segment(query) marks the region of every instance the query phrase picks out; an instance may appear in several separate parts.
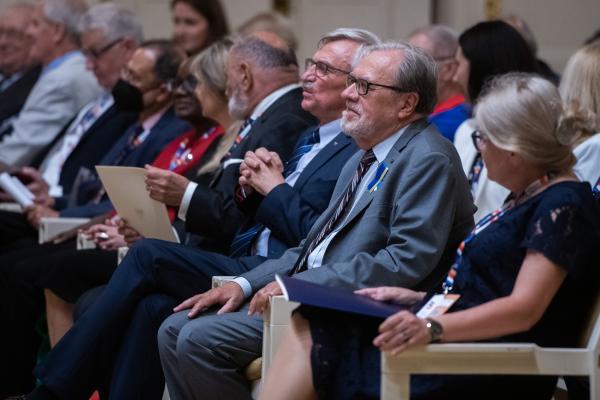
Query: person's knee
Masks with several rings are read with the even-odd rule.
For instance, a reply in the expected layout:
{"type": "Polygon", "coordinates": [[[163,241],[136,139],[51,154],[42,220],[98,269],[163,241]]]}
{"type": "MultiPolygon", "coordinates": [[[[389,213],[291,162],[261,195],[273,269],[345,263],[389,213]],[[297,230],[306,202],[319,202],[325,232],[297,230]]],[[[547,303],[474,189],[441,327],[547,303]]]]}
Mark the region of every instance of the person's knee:
{"type": "Polygon", "coordinates": [[[157,338],[159,350],[161,354],[168,350],[175,351],[177,346],[177,342],[180,331],[184,321],[182,318],[181,313],[177,313],[172,315],[164,320],[160,326],[157,333],[157,338]]]}

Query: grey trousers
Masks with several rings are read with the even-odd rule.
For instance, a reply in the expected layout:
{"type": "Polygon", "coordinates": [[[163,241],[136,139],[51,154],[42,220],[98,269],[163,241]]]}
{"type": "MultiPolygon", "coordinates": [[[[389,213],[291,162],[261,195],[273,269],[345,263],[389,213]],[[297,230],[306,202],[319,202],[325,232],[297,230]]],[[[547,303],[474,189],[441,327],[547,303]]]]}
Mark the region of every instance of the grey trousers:
{"type": "Polygon", "coordinates": [[[210,399],[225,399],[229,400],[250,399],[250,386],[243,374],[245,367],[255,359],[261,356],[262,346],[263,321],[261,317],[248,317],[247,305],[237,312],[218,315],[214,312],[204,314],[194,319],[188,319],[186,314],[189,310],[173,314],[162,323],[158,333],[159,353],[171,400],[210,399]]]}

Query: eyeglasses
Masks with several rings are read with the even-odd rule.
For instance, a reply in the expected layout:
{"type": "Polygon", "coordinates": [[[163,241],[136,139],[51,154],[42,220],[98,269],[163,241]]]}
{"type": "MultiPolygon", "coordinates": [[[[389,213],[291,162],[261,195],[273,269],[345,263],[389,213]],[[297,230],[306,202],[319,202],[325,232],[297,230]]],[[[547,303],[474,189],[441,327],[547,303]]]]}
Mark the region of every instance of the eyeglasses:
{"type": "Polygon", "coordinates": [[[100,58],[101,56],[123,40],[124,39],[120,38],[109,43],[100,49],[99,50],[89,49],[82,49],[82,54],[83,52],[84,56],[90,59],[96,60],[100,58]]]}
{"type": "Polygon", "coordinates": [[[481,151],[481,150],[485,145],[487,138],[480,132],[476,130],[471,133],[471,137],[473,144],[477,151],[481,151]]]}
{"type": "Polygon", "coordinates": [[[0,37],[5,37],[10,40],[17,40],[24,39],[26,36],[25,32],[20,30],[13,29],[7,28],[4,28],[0,29],[0,37]]]}
{"type": "Polygon", "coordinates": [[[193,93],[198,85],[198,80],[194,75],[190,74],[183,79],[178,78],[171,82],[169,87],[172,91],[180,89],[187,93],[193,93]]]}
{"type": "Polygon", "coordinates": [[[305,61],[305,69],[308,70],[314,65],[317,76],[321,77],[325,77],[327,75],[332,72],[345,75],[349,74],[349,72],[332,66],[326,63],[320,61],[316,61],[308,57],[305,61]]]}
{"type": "Polygon", "coordinates": [[[377,83],[373,83],[366,80],[358,78],[350,74],[347,75],[346,86],[349,87],[355,85],[356,90],[359,95],[364,96],[371,90],[378,88],[383,88],[391,90],[398,92],[403,92],[404,90],[398,87],[385,85],[377,83]]]}

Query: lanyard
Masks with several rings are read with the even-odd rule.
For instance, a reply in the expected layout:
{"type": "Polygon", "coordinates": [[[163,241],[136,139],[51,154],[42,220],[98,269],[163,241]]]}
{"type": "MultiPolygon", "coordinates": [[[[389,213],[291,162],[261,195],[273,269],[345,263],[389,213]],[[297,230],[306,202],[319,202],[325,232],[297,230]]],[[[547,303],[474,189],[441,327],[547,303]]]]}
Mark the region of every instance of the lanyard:
{"type": "Polygon", "coordinates": [[[593,192],[594,196],[598,199],[600,199],[600,177],[599,177],[596,183],[593,188],[593,192]]]}
{"type": "Polygon", "coordinates": [[[520,196],[515,196],[511,195],[509,199],[501,209],[496,210],[485,216],[477,222],[470,233],[460,244],[457,249],[455,259],[442,286],[443,294],[448,294],[453,288],[455,279],[463,260],[463,254],[465,246],[469,243],[480,233],[486,228],[501,218],[511,209],[517,205],[524,202],[543,190],[548,184],[548,178],[545,176],[531,183],[520,196]]]}

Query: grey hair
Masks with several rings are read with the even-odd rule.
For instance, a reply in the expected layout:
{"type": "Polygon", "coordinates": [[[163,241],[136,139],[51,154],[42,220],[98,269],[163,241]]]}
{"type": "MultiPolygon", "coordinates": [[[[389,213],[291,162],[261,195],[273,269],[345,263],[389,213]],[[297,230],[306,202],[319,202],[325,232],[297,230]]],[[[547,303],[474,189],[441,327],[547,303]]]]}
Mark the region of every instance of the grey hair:
{"type": "Polygon", "coordinates": [[[431,56],[436,60],[442,60],[452,58],[455,56],[459,45],[457,32],[451,28],[444,25],[436,24],[434,25],[430,25],[418,28],[411,33],[408,37],[411,38],[418,35],[423,35],[429,39],[433,47],[431,56]]]}
{"type": "Polygon", "coordinates": [[[42,10],[45,17],[50,21],[64,26],[69,36],[77,43],[79,38],[78,24],[81,17],[87,10],[87,3],[83,0],[44,0],[42,10]]]}
{"type": "Polygon", "coordinates": [[[320,49],[327,44],[335,41],[346,40],[353,41],[368,46],[380,44],[381,42],[380,38],[373,33],[367,30],[355,28],[338,28],[328,33],[321,37],[316,48],[320,49]]]}
{"type": "Polygon", "coordinates": [[[241,36],[233,38],[234,43],[230,50],[230,54],[235,54],[246,61],[263,69],[280,69],[298,65],[297,59],[294,51],[289,48],[284,49],[273,46],[258,38],[251,36],[241,36]]]}
{"type": "Polygon", "coordinates": [[[124,38],[130,38],[134,40],[139,44],[143,42],[143,32],[141,23],[135,14],[130,10],[120,5],[113,3],[104,3],[91,7],[81,18],[78,25],[78,30],[80,34],[93,29],[100,29],[107,40],[112,41],[124,38]]]}
{"type": "Polygon", "coordinates": [[[227,100],[225,93],[227,81],[226,70],[226,64],[229,51],[233,44],[232,39],[226,37],[215,42],[196,56],[193,60],[190,68],[196,76],[201,80],[203,84],[208,86],[210,90],[220,97],[225,101],[227,100]]]}
{"type": "Polygon", "coordinates": [[[591,124],[586,115],[573,113],[564,107],[558,90],[552,83],[537,75],[524,73],[509,73],[495,78],[488,83],[478,101],[475,111],[476,126],[493,144],[502,149],[516,153],[530,162],[540,167],[548,174],[559,174],[569,171],[576,161],[571,149],[582,134],[591,128],[591,124]]]}
{"type": "Polygon", "coordinates": [[[385,42],[380,44],[369,46],[365,46],[359,49],[355,57],[353,65],[354,66],[365,57],[374,52],[384,51],[389,52],[401,52],[403,56],[402,62],[397,66],[397,70],[393,79],[394,81],[393,86],[399,87],[403,92],[415,92],[419,97],[418,103],[415,108],[415,112],[426,115],[432,112],[437,101],[437,68],[436,63],[431,56],[427,54],[424,50],[406,43],[394,42],[385,42]]]}

